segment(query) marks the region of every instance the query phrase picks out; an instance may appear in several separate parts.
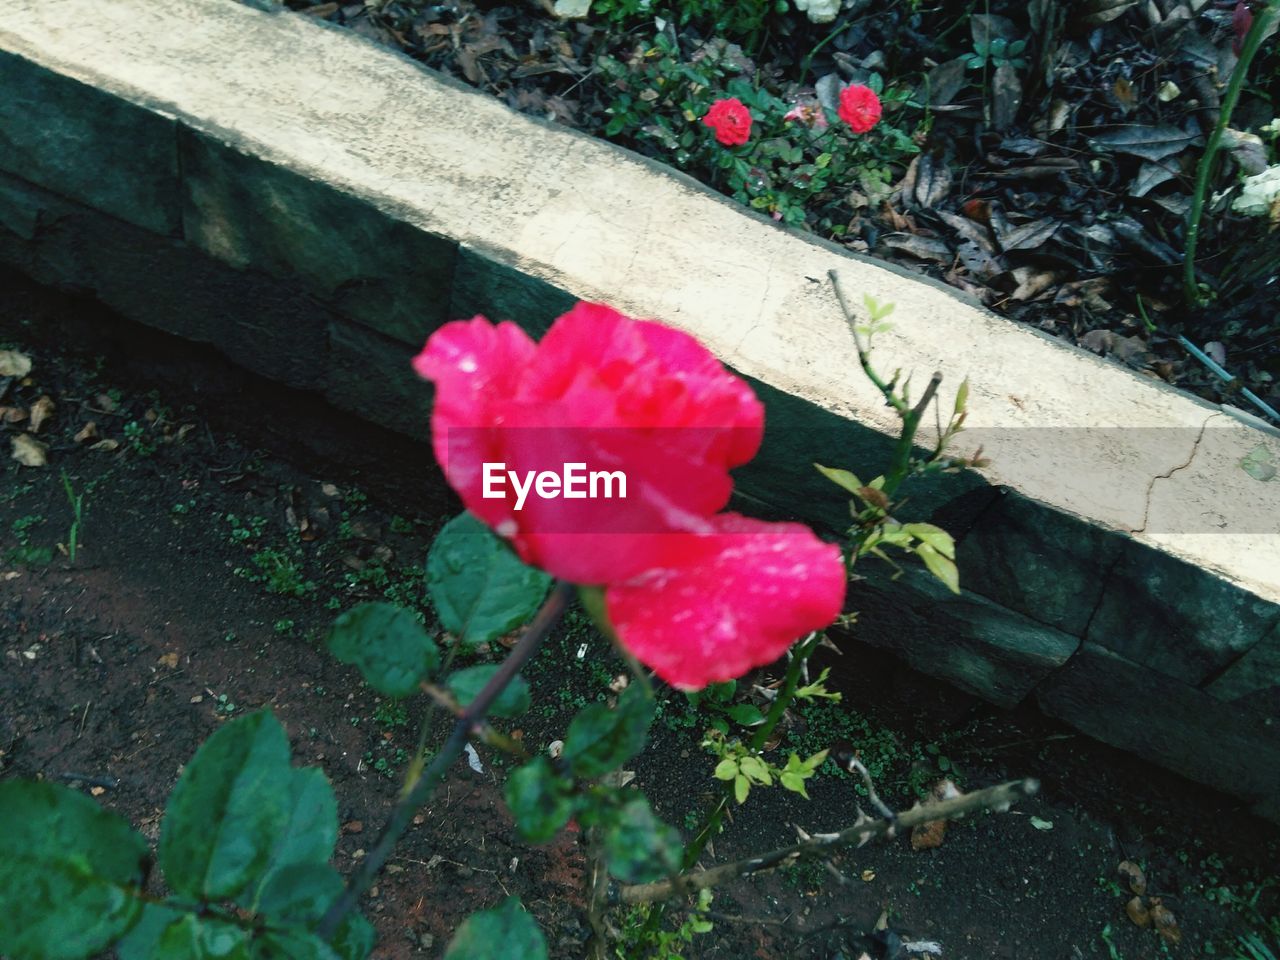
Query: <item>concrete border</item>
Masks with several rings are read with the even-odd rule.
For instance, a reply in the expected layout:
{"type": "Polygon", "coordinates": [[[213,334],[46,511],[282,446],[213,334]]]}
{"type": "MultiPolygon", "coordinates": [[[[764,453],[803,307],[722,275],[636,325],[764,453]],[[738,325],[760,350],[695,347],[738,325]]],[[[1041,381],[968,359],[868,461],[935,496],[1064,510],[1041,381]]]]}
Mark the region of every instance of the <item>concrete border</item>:
{"type": "Polygon", "coordinates": [[[423,437],[429,398],[404,361],[436,325],[456,316],[512,317],[536,333],[576,298],[605,300],[632,314],[657,317],[692,332],[758,388],[770,414],[765,449],[738,484],[759,509],[839,529],[847,515],[841,497],[810,469],[812,459],[858,468],[881,460],[892,418],[863,378],[825,276],[837,268],[847,289],[897,303],[894,329],[875,342],[880,365],[970,378],[971,442],[983,442],[994,466],[920,491],[912,506],[960,533],[964,597],[946,598],[914,570],[898,582],[877,576],[853,600],[864,612],[857,639],[893,648],[914,664],[1006,706],[1035,695],[1042,707],[1087,731],[1257,803],[1280,790],[1280,483],[1257,482],[1238,463],[1260,444],[1280,461],[1280,441],[1192,398],[987,313],[952,290],[777,227],[664,168],[590,138],[534,121],[355,36],[223,0],[11,1],[0,30],[0,258],[43,282],[89,291],[124,315],[216,346],[241,364],[413,436],[423,437]],[[1265,774],[1243,776],[1183,704],[1195,701],[1230,719],[1265,774]],[[1144,707],[1171,737],[1196,727],[1185,752],[1130,738],[1125,701],[1157,694],[1171,705],[1144,707]]]}

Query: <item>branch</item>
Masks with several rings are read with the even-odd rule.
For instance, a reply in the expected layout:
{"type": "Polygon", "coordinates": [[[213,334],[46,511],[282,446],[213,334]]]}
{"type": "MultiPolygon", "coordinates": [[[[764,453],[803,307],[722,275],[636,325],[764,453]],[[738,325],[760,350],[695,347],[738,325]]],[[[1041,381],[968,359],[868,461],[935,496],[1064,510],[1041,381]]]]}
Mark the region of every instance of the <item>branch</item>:
{"type": "Polygon", "coordinates": [[[346,915],[372,883],[417,811],[429,798],[462,751],[475,726],[482,722],[494,702],[537,650],[564,611],[573,592],[572,584],[558,583],[516,645],[487,683],[459,716],[444,744],[412,788],[398,799],[374,846],[351,875],[341,896],[331,905],[316,929],[316,935],[327,941],[331,938],[346,915]]]}
{"type": "Polygon", "coordinates": [[[840,307],[845,317],[853,336],[860,364],[865,374],[883,395],[888,403],[905,419],[911,412],[903,399],[897,395],[892,385],[883,380],[870,364],[870,347],[864,343],[858,331],[856,318],[847,303],[840,287],[836,270],[832,269],[827,272],[840,307]]]}
{"type": "Polygon", "coordinates": [[[853,845],[860,846],[878,837],[890,837],[920,824],[957,817],[980,810],[994,810],[1001,812],[1018,800],[1035,794],[1040,786],[1036,780],[1028,779],[1002,784],[927,805],[918,804],[891,819],[872,819],[859,812],[859,818],[854,824],[836,833],[807,836],[800,843],[774,850],[762,855],[648,884],[627,885],[610,891],[610,903],[631,904],[666,900],[673,896],[714,886],[735,878],[747,876],[788,863],[832,852],[843,846],[853,845]]]}

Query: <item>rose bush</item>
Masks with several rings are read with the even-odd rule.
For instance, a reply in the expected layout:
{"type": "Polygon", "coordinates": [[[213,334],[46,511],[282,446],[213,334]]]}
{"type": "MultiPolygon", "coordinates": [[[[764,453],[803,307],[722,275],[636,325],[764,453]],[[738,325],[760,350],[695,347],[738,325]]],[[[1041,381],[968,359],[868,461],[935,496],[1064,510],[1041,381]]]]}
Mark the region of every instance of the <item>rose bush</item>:
{"type": "Polygon", "coordinates": [[[845,571],[839,550],[800,525],[764,523],[720,512],[733,491],[729,470],[755,456],[763,434],[763,408],[744,382],[731,374],[691,336],[651,321],[632,320],[604,305],[582,303],[558,319],[539,344],[510,322],[493,324],[481,317],[447,324],[433,335],[413,363],[417,372],[437,386],[431,431],[437,459],[467,508],[508,541],[522,560],[573,583],[603,587],[608,620],[622,644],[666,681],[687,690],[726,680],[778,658],[795,639],[834,620],[844,603],[845,571]],[[620,471],[627,476],[627,499],[528,499],[520,510],[509,487],[502,498],[484,497],[484,463],[501,463],[518,474],[557,470],[570,461],[620,471]]]}

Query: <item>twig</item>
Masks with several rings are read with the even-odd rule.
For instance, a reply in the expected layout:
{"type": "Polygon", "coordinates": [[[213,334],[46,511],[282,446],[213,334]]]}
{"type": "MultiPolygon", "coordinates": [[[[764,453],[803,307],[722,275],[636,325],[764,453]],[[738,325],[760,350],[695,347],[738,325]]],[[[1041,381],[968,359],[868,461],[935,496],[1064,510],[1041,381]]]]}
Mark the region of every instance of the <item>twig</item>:
{"type": "Polygon", "coordinates": [[[448,769],[459,757],[474,726],[483,720],[493,703],[537,650],[564,611],[573,591],[572,584],[558,583],[520,640],[483,688],[460,715],[444,744],[409,792],[401,794],[372,849],[349,878],[342,895],[333,903],[315,930],[320,939],[330,940],[342,920],[372,883],[410,823],[415,813],[431,795],[448,769]]]}
{"type": "Polygon", "coordinates": [[[747,876],[798,860],[829,853],[843,846],[854,844],[861,846],[874,838],[891,836],[920,824],[957,817],[965,814],[988,809],[1004,810],[1017,800],[1034,795],[1039,787],[1037,780],[1027,779],[1003,784],[923,806],[919,803],[892,819],[873,820],[861,814],[854,824],[836,833],[814,835],[799,843],[758,856],[711,868],[687,873],[679,877],[646,884],[627,885],[611,890],[610,903],[633,904],[666,900],[675,895],[711,887],[739,877],[747,876]]]}
{"type": "Polygon", "coordinates": [[[863,340],[857,328],[856,317],[849,307],[840,287],[836,270],[830,269],[828,275],[838,302],[853,336],[860,364],[866,376],[880,391],[888,403],[905,419],[911,412],[904,400],[897,395],[891,384],[885,382],[870,364],[870,348],[863,340]]]}

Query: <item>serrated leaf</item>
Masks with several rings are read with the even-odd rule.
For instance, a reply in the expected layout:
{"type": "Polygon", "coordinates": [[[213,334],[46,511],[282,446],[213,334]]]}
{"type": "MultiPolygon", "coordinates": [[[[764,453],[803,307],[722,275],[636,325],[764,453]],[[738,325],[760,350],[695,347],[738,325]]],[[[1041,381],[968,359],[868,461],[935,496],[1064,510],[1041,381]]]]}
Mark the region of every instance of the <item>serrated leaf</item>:
{"type": "Polygon", "coordinates": [[[915,549],[916,554],[922,559],[930,572],[954,593],[960,594],[958,570],[954,561],[944,556],[927,543],[920,543],[915,549]]]}
{"type": "Polygon", "coordinates": [[[647,799],[642,795],[636,795],[609,818],[604,833],[604,848],[606,861],[610,874],[624,883],[640,883],[653,881],[679,871],[683,855],[683,848],[678,832],[655,815],[647,799]]]}
{"type": "Polygon", "coordinates": [[[799,794],[809,800],[806,790],[805,779],[795,773],[783,771],[779,778],[781,784],[785,789],[799,794]]]}
{"type": "Polygon", "coordinates": [[[1092,139],[1093,145],[1110,150],[1138,156],[1152,162],[1178,153],[1192,145],[1197,137],[1171,125],[1131,125],[1100,134],[1092,139]]]}
{"type": "Polygon", "coordinates": [[[748,779],[745,775],[739,774],[734,778],[734,788],[735,798],[738,804],[744,803],[749,793],[750,787],[750,783],[748,779]]]}
{"type": "Polygon", "coordinates": [[[852,472],[838,468],[831,468],[815,463],[815,468],[824,476],[848,492],[856,495],[860,489],[864,486],[858,478],[852,472]]]}
{"type": "Polygon", "coordinates": [[[531,843],[540,843],[551,839],[569,820],[573,812],[572,782],[557,774],[546,757],[539,756],[516,770],[509,777],[504,788],[504,797],[516,823],[517,829],[522,838],[531,843]]]}
{"type": "Polygon", "coordinates": [[[66,787],[11,779],[0,783],[0,886],[0,954],[24,960],[78,960],[100,951],[125,933],[141,914],[142,904],[130,890],[141,885],[148,848],[146,842],[120,816],[104,810],[91,799],[66,787]]]}
{"type": "Polygon", "coordinates": [[[525,911],[518,898],[510,896],[495,908],[474,913],[465,920],[457,930],[444,955],[444,960],[546,960],[547,951],[545,939],[536,921],[525,911]]]}
{"type": "Polygon", "coordinates": [[[234,720],[221,727],[199,748],[177,782],[167,804],[158,851],[160,864],[171,889],[190,898],[214,900],[233,897],[264,873],[294,807],[293,780],[288,741],[280,724],[266,709],[234,720]]]}
{"type": "Polygon", "coordinates": [[[619,767],[640,752],[643,747],[654,711],[653,702],[636,683],[623,691],[614,710],[603,703],[592,704],[580,711],[571,723],[565,738],[564,754],[574,775],[586,779],[593,779],[619,767]]]}
{"type": "Polygon", "coordinates": [[[328,639],[328,648],[339,661],[356,666],[367,683],[381,694],[402,699],[416,691],[422,681],[431,677],[439,666],[439,651],[436,643],[412,614],[400,607],[387,603],[364,603],[342,614],[335,622],[328,639]]]}
{"type": "MultiPolygon", "coordinates": [[[[453,671],[444,683],[461,706],[465,706],[471,703],[498,669],[498,665],[480,665],[453,671]]],[[[491,706],[487,714],[498,717],[516,717],[528,711],[531,701],[531,695],[526,681],[518,675],[510,681],[491,706]]]]}
{"type": "Polygon", "coordinates": [[[739,764],[739,770],[750,779],[758,783],[769,785],[773,782],[767,766],[758,757],[748,756],[742,758],[739,764]]]}
{"type": "Polygon", "coordinates": [[[443,626],[464,644],[473,645],[493,640],[528,622],[541,604],[551,583],[549,575],[522,563],[500,539],[471,514],[465,513],[450,521],[432,543],[427,562],[427,580],[432,602],[443,626]]]}
{"type": "Polygon", "coordinates": [[[738,762],[730,758],[725,758],[720,761],[715,768],[713,774],[715,778],[725,781],[733,780],[738,774],[738,762]]]}
{"type": "Polygon", "coordinates": [[[923,543],[928,545],[944,557],[954,560],[955,556],[955,549],[953,537],[945,530],[930,523],[910,523],[903,526],[903,530],[923,543]]]}

